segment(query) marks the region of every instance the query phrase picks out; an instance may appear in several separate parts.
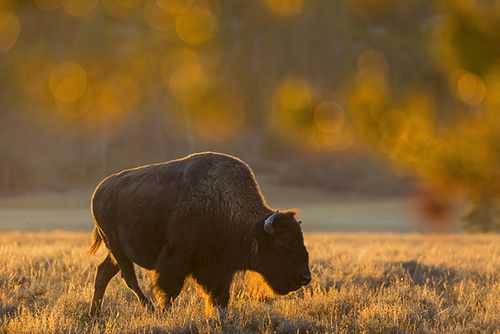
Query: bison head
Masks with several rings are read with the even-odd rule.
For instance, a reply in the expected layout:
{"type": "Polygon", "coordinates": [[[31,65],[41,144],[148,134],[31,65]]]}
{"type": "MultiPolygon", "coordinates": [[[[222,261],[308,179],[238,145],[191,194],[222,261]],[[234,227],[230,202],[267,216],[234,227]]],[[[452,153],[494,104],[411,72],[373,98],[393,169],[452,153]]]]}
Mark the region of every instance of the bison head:
{"type": "Polygon", "coordinates": [[[308,253],[305,247],[300,222],[295,219],[295,212],[291,211],[285,212],[275,212],[256,225],[256,239],[255,270],[261,274],[275,292],[279,294],[286,294],[308,284],[312,278],[309,269],[309,263],[308,253]]]}

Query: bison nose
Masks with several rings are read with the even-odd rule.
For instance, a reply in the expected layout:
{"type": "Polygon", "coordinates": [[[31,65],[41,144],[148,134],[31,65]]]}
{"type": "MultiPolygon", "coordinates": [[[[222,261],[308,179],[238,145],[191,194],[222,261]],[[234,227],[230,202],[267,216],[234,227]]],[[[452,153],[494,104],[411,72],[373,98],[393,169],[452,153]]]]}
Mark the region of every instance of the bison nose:
{"type": "Polygon", "coordinates": [[[306,273],[306,274],[301,275],[301,279],[300,281],[301,285],[306,286],[304,285],[308,285],[311,281],[311,275],[310,273],[306,273]]]}

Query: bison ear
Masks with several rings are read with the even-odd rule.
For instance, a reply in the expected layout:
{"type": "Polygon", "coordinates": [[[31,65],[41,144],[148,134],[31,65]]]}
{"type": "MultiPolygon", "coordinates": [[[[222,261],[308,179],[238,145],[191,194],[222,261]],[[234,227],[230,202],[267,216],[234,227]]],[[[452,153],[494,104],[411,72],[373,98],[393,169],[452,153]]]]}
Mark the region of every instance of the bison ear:
{"type": "Polygon", "coordinates": [[[292,209],[287,209],[286,212],[283,213],[292,217],[295,217],[300,214],[300,209],[298,208],[290,208],[292,209]]]}

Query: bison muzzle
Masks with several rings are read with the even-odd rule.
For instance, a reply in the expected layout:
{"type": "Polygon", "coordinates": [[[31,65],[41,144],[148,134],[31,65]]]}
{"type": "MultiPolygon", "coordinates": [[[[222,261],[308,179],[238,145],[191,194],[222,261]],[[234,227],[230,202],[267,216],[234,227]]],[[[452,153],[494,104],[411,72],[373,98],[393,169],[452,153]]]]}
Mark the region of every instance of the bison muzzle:
{"type": "Polygon", "coordinates": [[[134,292],[141,303],[153,309],[152,304],[140,289],[134,270],[134,264],[149,270],[152,276],[153,292],[159,307],[163,309],[179,294],[187,276],[191,275],[207,292],[213,304],[224,309],[229,301],[230,284],[236,271],[250,270],[260,273],[277,294],[286,294],[308,284],[311,280],[308,253],[305,247],[301,227],[294,211],[276,211],[267,205],[253,174],[248,165],[239,159],[225,154],[207,152],[192,155],[177,160],[125,170],[104,179],[97,187],[92,198],[91,208],[95,223],[91,252],[95,253],[103,241],[109,251],[103,262],[98,266],[95,281],[95,288],[90,311],[93,316],[99,312],[106,287],[111,279],[120,271],[127,286],[134,292]]]}

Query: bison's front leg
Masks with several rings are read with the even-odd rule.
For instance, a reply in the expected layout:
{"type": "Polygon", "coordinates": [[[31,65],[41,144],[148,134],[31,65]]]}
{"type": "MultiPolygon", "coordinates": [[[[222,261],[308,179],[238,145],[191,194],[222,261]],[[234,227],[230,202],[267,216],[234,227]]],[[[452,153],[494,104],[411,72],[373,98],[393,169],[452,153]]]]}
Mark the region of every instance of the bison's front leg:
{"type": "Polygon", "coordinates": [[[217,286],[209,288],[208,290],[211,297],[211,300],[213,304],[219,308],[226,309],[229,303],[230,295],[230,279],[229,281],[225,281],[224,284],[217,284],[217,286]]]}
{"type": "Polygon", "coordinates": [[[178,296],[183,286],[185,280],[191,269],[189,265],[189,260],[186,253],[170,249],[166,246],[164,246],[158,260],[155,270],[152,275],[152,289],[159,309],[164,310],[168,308],[173,300],[178,296]]]}
{"type": "Polygon", "coordinates": [[[230,288],[233,276],[232,272],[228,273],[224,273],[223,268],[219,271],[211,269],[207,271],[204,275],[200,275],[197,279],[199,283],[203,286],[205,290],[209,295],[211,303],[216,307],[219,313],[221,319],[225,318],[227,309],[229,303],[230,295],[230,288]]]}

